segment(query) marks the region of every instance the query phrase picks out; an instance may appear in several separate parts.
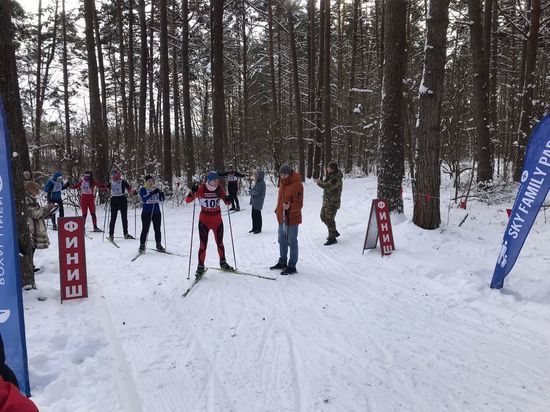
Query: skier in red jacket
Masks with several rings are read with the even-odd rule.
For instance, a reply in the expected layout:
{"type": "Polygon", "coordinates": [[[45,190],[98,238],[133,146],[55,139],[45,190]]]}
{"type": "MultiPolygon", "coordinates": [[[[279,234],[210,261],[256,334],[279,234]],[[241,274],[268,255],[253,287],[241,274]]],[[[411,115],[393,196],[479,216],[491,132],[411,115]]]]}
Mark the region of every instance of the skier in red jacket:
{"type": "Polygon", "coordinates": [[[231,271],[235,270],[226,261],[223,240],[223,235],[224,229],[221,215],[220,200],[227,205],[231,204],[231,199],[225,193],[223,189],[219,184],[219,174],[215,171],[210,171],[206,178],[206,182],[201,185],[194,185],[191,192],[186,196],[186,203],[190,203],[198,198],[201,209],[198,226],[200,239],[200,245],[198,255],[199,262],[196,273],[196,277],[201,277],[205,270],[204,264],[208,240],[209,231],[213,230],[220,260],[220,267],[224,270],[231,271]]]}
{"type": "Polygon", "coordinates": [[[38,412],[39,410],[32,401],[28,399],[20,392],[16,386],[11,383],[4,381],[0,375],[0,412],[38,412]]]}
{"type": "Polygon", "coordinates": [[[82,180],[73,186],[72,185],[72,189],[80,189],[81,193],[81,199],[80,199],[82,215],[85,223],[87,216],[87,211],[89,210],[91,215],[94,229],[94,232],[103,232],[97,225],[97,220],[95,212],[95,201],[94,190],[96,186],[100,189],[107,190],[107,186],[95,180],[94,179],[91,171],[86,171],[83,176],[82,180]]]}

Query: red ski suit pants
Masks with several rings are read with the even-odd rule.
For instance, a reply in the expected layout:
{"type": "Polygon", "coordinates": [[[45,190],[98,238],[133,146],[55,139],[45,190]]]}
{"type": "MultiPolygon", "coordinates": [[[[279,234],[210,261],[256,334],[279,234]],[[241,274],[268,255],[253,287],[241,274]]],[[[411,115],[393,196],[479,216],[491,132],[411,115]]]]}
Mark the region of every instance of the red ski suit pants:
{"type": "Polygon", "coordinates": [[[91,194],[82,194],[81,197],[81,207],[82,215],[84,218],[84,222],[86,221],[87,215],[88,210],[89,210],[92,217],[92,219],[94,227],[98,226],[97,225],[97,220],[95,212],[96,212],[95,203],[95,199],[93,195],[91,194]]]}
{"type": "Polygon", "coordinates": [[[214,214],[206,214],[201,212],[198,225],[200,241],[199,251],[198,253],[199,265],[204,265],[208,241],[209,231],[212,230],[214,234],[214,237],[218,250],[220,261],[225,261],[225,249],[223,243],[224,228],[222,218],[220,213],[214,214]]]}

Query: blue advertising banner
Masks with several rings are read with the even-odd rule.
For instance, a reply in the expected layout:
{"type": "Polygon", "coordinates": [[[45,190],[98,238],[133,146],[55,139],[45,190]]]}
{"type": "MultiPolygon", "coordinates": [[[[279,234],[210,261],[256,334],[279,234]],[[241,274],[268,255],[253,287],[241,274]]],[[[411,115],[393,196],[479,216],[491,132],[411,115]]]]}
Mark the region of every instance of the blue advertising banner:
{"type": "Polygon", "coordinates": [[[535,127],[532,133],[526,150],[525,161],[517,196],[511,214],[504,236],[491,283],[491,288],[502,288],[504,280],[513,267],[539,211],[550,189],[550,113],[535,127]]]}
{"type": "Polygon", "coordinates": [[[16,229],[14,192],[12,183],[11,160],[11,153],[8,135],[8,131],[3,102],[0,96],[0,331],[5,347],[6,363],[16,375],[21,391],[30,397],[30,387],[29,383],[23,307],[22,296],[21,278],[19,266],[18,244],[16,229]]]}

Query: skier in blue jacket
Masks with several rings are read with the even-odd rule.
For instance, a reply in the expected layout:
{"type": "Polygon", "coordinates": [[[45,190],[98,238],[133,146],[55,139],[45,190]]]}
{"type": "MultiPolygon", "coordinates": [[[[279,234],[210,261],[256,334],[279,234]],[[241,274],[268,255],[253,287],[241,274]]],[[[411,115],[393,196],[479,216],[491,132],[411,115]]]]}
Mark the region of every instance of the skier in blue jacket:
{"type": "MultiPolygon", "coordinates": [[[[60,171],[56,171],[53,175],[51,179],[45,184],[44,191],[46,192],[47,196],[48,203],[54,203],[59,205],[59,217],[64,217],[64,210],[62,196],[62,190],[69,188],[69,182],[64,183],[62,179],[64,177],[60,171]]],[[[56,217],[55,213],[53,213],[51,219],[53,226],[53,230],[57,230],[56,217]]]]}
{"type": "Polygon", "coordinates": [[[140,237],[140,242],[139,253],[144,253],[148,233],[152,221],[155,234],[156,248],[158,252],[166,252],[161,242],[161,220],[162,218],[159,203],[164,201],[165,195],[159,188],[155,186],[155,180],[150,174],[144,177],[145,182],[144,185],[140,188],[139,193],[143,203],[141,218],[142,222],[142,231],[140,237]]]}

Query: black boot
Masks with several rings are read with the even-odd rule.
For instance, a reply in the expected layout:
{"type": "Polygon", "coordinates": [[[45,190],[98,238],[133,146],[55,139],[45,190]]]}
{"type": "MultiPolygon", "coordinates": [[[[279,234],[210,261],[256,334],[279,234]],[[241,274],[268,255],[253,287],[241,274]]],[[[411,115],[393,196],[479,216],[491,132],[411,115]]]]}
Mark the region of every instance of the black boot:
{"type": "Polygon", "coordinates": [[[325,247],[326,246],[332,245],[337,243],[337,242],[336,238],[328,238],[325,244],[324,242],[325,247]]]}
{"type": "Polygon", "coordinates": [[[138,251],[138,253],[143,254],[145,251],[145,244],[140,244],[138,251]]]}
{"type": "Polygon", "coordinates": [[[291,275],[297,273],[297,271],[295,267],[286,267],[281,273],[281,275],[291,275]]]}
{"type": "Polygon", "coordinates": [[[201,278],[205,271],[205,267],[206,266],[198,264],[196,272],[195,274],[196,278],[201,278]]]}
{"type": "Polygon", "coordinates": [[[166,252],[165,248],[163,247],[161,243],[157,243],[156,246],[156,250],[160,252],[166,252]]]}
{"type": "Polygon", "coordinates": [[[276,265],[270,267],[270,270],[279,270],[286,269],[287,267],[287,265],[278,262],[276,265]]]}
{"type": "Polygon", "coordinates": [[[127,239],[135,239],[134,237],[127,233],[125,235],[124,233],[124,238],[127,239]]]}

